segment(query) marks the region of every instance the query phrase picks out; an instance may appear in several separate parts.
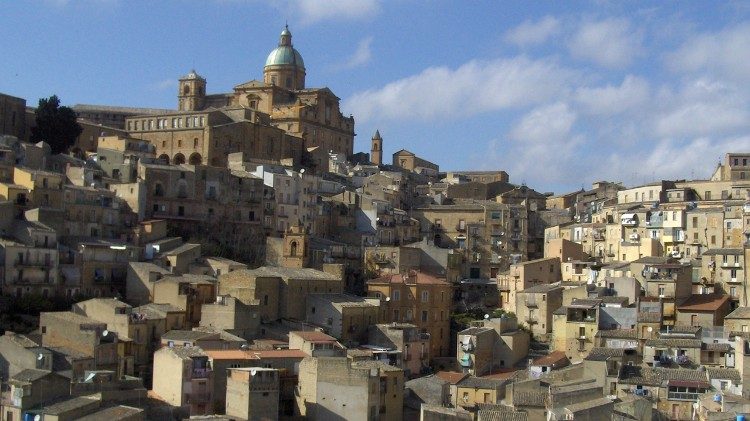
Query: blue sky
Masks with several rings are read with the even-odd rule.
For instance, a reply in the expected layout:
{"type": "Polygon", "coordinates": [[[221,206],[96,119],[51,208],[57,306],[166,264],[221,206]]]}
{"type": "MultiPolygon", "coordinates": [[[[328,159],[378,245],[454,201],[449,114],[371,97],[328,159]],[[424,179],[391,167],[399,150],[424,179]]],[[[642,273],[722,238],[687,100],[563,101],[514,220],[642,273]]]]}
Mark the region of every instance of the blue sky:
{"type": "Polygon", "coordinates": [[[295,46],[305,59],[309,87],[329,86],[342,100],[342,112],[355,115],[357,138],[354,150],[369,151],[369,139],[377,127],[383,136],[386,156],[404,147],[440,165],[442,169],[502,169],[509,172],[512,182],[523,183],[542,191],[564,192],[603,178],[632,185],[663,178],[701,178],[709,176],[719,158],[728,151],[750,151],[750,3],[744,2],[497,1],[327,0],[211,0],[201,1],[77,0],[0,1],[0,92],[27,98],[29,105],[55,92],[67,106],[78,103],[168,108],[176,107],[176,79],[194,68],[207,79],[209,93],[228,92],[240,82],[261,78],[264,59],[275,46],[284,23],[288,21],[295,46]]]}

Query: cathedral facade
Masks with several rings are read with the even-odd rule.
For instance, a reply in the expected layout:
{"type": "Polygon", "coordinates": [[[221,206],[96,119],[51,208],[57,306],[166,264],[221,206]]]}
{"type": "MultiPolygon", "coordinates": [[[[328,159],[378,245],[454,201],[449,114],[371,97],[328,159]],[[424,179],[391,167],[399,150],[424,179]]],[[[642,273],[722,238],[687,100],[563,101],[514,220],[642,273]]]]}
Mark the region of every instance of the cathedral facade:
{"type": "Polygon", "coordinates": [[[329,152],[352,155],[354,138],[354,118],[343,116],[339,108],[340,99],[328,88],[306,88],[305,83],[306,70],[301,54],[293,47],[291,34],[287,27],[281,33],[278,45],[268,56],[263,71],[263,80],[252,80],[235,86],[233,92],[207,95],[207,81],[194,70],[179,79],[178,111],[153,115],[126,118],[125,128],[132,137],[150,141],[156,148],[156,155],[169,162],[223,166],[227,165],[226,154],[242,151],[248,159],[264,162],[279,162],[285,159],[298,163],[305,152],[329,152]]]}

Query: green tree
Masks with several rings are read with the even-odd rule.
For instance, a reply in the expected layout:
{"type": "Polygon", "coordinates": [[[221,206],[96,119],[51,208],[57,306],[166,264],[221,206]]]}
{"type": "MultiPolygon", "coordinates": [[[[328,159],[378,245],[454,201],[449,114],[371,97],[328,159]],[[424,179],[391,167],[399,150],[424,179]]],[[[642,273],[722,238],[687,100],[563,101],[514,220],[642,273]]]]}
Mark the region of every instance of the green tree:
{"type": "Polygon", "coordinates": [[[48,98],[40,98],[35,117],[36,126],[32,128],[31,139],[34,142],[44,141],[50,145],[52,154],[67,152],[70,147],[74,145],[77,138],[83,130],[81,126],[77,123],[77,118],[75,113],[70,107],[60,106],[60,100],[55,94],[48,98]]]}

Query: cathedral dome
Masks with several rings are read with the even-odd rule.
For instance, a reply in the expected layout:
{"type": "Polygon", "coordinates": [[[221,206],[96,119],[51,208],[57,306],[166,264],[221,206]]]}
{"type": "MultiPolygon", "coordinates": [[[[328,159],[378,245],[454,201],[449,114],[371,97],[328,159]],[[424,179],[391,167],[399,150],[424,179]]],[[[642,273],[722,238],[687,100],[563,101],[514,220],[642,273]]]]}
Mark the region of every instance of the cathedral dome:
{"type": "Polygon", "coordinates": [[[265,66],[282,65],[293,65],[304,68],[304,62],[299,52],[291,46],[279,46],[270,53],[266,61],[265,66]]]}
{"type": "Polygon", "coordinates": [[[277,48],[276,48],[268,55],[265,66],[290,65],[296,66],[304,70],[304,62],[299,52],[293,48],[291,41],[292,35],[286,26],[280,36],[280,41],[277,48]]]}

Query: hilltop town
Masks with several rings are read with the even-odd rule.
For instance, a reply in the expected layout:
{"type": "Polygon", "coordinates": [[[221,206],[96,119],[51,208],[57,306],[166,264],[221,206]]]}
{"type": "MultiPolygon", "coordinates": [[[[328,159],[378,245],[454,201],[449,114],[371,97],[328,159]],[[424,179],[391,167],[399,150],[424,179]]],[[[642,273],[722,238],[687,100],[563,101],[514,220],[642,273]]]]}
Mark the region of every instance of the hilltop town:
{"type": "Polygon", "coordinates": [[[370,153],[354,152],[355,116],[341,114],[338,97],[329,89],[306,86],[307,68],[286,27],[262,68],[262,77],[237,84],[230,93],[210,93],[206,78],[194,70],[179,78],[175,110],[82,104],[72,106],[82,131],[69,151],[56,154],[46,141],[30,142],[38,111],[21,98],[0,94],[0,328],[0,421],[39,420],[472,420],[482,421],[583,420],[731,420],[750,413],[750,309],[747,265],[750,261],[750,151],[727,151],[722,163],[698,162],[714,171],[709,179],[656,180],[636,187],[603,180],[579,191],[555,193],[512,182],[507,171],[441,171],[439,165],[403,148],[389,158],[383,155],[387,135],[372,133],[370,153]]]}

